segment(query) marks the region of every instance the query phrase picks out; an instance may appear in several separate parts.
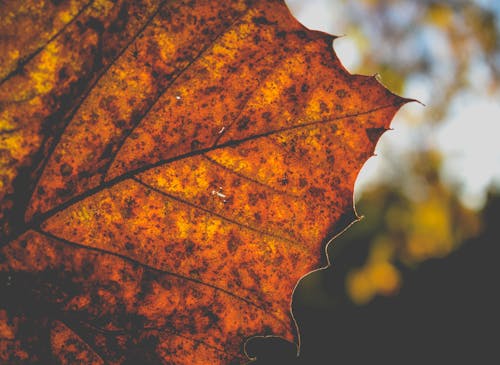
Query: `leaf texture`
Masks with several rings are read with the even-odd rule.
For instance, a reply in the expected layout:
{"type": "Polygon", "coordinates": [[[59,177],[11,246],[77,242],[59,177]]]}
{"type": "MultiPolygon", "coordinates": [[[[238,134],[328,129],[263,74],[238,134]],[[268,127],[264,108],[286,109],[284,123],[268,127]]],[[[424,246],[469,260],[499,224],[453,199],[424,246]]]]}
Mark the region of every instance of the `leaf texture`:
{"type": "Polygon", "coordinates": [[[291,15],[282,1],[266,0],[217,2],[205,1],[97,1],[7,2],[1,4],[0,73],[0,197],[2,301],[0,308],[0,360],[7,363],[116,364],[134,363],[193,364],[227,364],[244,362],[243,343],[249,336],[275,334],[295,342],[299,339],[289,310],[291,294],[299,278],[320,265],[323,247],[330,238],[356,219],[352,199],[355,177],[399,107],[408,101],[388,92],[374,77],[347,74],[332,50],[333,36],[305,29],[291,15]]]}

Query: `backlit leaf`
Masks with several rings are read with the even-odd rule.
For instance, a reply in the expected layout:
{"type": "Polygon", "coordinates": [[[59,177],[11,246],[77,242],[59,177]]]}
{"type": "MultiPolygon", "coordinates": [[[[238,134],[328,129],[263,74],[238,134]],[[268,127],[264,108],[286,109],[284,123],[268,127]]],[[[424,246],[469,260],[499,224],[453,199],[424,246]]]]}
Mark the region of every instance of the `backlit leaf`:
{"type": "Polygon", "coordinates": [[[0,97],[1,226],[0,271],[2,275],[0,322],[0,360],[7,363],[118,364],[128,363],[223,364],[244,362],[243,344],[250,336],[274,334],[297,342],[297,332],[289,310],[291,294],[299,278],[320,265],[324,244],[356,218],[351,201],[355,177],[399,107],[407,101],[387,91],[374,77],[349,75],[332,51],[333,36],[307,30],[292,17],[282,1],[265,0],[220,2],[198,1],[100,1],[34,4],[12,1],[2,2],[0,97]]]}

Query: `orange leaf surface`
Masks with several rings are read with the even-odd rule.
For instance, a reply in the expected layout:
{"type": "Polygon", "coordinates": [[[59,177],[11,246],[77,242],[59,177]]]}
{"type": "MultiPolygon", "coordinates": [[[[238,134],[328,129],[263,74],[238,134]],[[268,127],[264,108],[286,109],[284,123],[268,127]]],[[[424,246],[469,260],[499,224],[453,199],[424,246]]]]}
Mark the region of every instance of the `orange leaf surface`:
{"type": "Polygon", "coordinates": [[[305,29],[291,15],[283,2],[270,0],[238,1],[72,1],[64,2],[2,2],[0,30],[0,238],[0,270],[2,281],[0,311],[0,363],[118,364],[131,363],[219,364],[242,363],[244,340],[256,334],[275,334],[297,343],[298,337],[290,311],[290,297],[299,278],[319,266],[324,244],[356,218],[352,202],[354,179],[399,107],[408,101],[389,92],[373,77],[349,75],[332,52],[333,36],[305,29]]]}

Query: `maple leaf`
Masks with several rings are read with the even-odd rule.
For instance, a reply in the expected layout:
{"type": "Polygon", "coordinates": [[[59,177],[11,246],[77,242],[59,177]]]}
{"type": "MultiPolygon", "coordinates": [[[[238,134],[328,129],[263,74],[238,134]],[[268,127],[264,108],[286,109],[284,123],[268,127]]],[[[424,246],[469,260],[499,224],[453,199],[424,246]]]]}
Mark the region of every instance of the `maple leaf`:
{"type": "Polygon", "coordinates": [[[3,2],[0,51],[1,227],[0,270],[3,282],[0,315],[0,358],[2,362],[113,364],[131,363],[222,364],[244,361],[242,345],[251,335],[279,335],[291,341],[299,340],[290,311],[290,297],[299,278],[320,265],[321,251],[328,240],[357,218],[351,202],[355,177],[399,107],[407,101],[383,88],[374,77],[349,75],[334,55],[331,35],[307,30],[294,19],[282,1],[264,0],[220,2],[196,1],[73,1],[67,2],[3,2]]]}

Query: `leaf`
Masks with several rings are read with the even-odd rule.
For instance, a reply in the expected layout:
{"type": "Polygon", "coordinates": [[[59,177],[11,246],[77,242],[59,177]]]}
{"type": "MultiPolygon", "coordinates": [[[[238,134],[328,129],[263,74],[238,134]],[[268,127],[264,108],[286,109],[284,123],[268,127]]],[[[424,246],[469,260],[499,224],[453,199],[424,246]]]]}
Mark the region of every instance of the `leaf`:
{"type": "Polygon", "coordinates": [[[278,335],[292,341],[299,340],[290,311],[290,296],[299,278],[320,265],[325,243],[357,218],[351,202],[355,177],[399,107],[408,101],[385,90],[374,77],[349,75],[331,50],[332,36],[307,30],[293,18],[282,1],[267,0],[220,2],[188,1],[95,1],[83,2],[2,2],[2,16],[0,104],[1,176],[2,185],[0,271],[2,275],[2,303],[0,313],[0,360],[11,363],[49,363],[120,364],[129,363],[224,364],[244,362],[243,343],[253,335],[278,335]]]}

